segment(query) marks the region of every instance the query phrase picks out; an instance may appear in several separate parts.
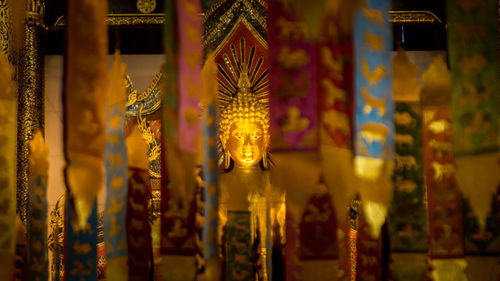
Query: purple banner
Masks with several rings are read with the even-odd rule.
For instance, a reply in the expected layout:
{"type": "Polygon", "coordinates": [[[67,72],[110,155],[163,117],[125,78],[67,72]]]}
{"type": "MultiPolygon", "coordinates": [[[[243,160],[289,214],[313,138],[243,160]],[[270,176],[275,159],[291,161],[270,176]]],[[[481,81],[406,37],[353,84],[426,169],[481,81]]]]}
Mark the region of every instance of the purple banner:
{"type": "MultiPolygon", "coordinates": [[[[274,151],[304,150],[315,149],[318,143],[318,118],[317,109],[316,76],[315,57],[315,46],[309,41],[310,35],[309,28],[305,22],[299,21],[293,10],[285,7],[279,0],[270,0],[269,4],[268,17],[268,35],[270,66],[270,85],[271,93],[270,97],[271,135],[271,145],[274,151]]],[[[331,63],[335,63],[332,59],[331,63]]]]}
{"type": "Polygon", "coordinates": [[[201,14],[200,1],[196,0],[178,0],[177,5],[179,54],[179,98],[178,139],[179,147],[183,150],[195,153],[196,149],[195,139],[200,132],[200,113],[199,106],[201,87],[201,66],[202,50],[201,39],[202,29],[200,13],[201,14]]]}

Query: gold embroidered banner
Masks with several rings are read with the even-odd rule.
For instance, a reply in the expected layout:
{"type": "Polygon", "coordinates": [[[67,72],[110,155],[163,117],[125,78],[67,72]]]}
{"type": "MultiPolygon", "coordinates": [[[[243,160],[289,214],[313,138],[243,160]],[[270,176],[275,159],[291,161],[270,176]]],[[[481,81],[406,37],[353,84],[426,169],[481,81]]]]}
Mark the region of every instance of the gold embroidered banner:
{"type": "Polygon", "coordinates": [[[74,199],[76,215],[80,228],[85,227],[96,197],[104,179],[103,169],[104,163],[105,131],[105,103],[103,99],[106,95],[106,88],[108,35],[105,23],[107,8],[107,1],[97,0],[69,0],[68,0],[66,65],[64,97],[64,117],[65,151],[67,163],[66,174],[68,189],[74,199]]]}

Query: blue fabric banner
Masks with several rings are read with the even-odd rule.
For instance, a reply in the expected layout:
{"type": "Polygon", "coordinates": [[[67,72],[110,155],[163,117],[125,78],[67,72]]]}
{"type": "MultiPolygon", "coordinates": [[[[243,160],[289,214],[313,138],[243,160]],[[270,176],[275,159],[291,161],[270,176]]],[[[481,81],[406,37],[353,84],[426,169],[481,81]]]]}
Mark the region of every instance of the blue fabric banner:
{"type": "MultiPolygon", "coordinates": [[[[356,99],[355,118],[355,155],[359,160],[359,157],[391,161],[394,157],[394,130],[393,119],[394,105],[392,101],[392,30],[387,13],[390,7],[390,0],[367,0],[365,5],[359,8],[355,14],[354,27],[355,81],[355,95],[356,99]]],[[[371,172],[367,169],[363,170],[358,166],[357,172],[363,176],[371,172]]]]}
{"type": "Polygon", "coordinates": [[[105,213],[103,217],[104,231],[104,236],[106,251],[106,258],[109,259],[126,256],[128,252],[125,240],[126,238],[125,232],[127,188],[127,151],[125,143],[124,120],[124,110],[118,105],[107,108],[108,112],[107,125],[105,154],[106,176],[106,183],[107,195],[105,213]]]}
{"type": "Polygon", "coordinates": [[[203,162],[203,172],[205,183],[204,193],[205,199],[205,219],[202,239],[204,246],[204,258],[207,259],[218,257],[217,243],[218,239],[217,231],[218,225],[218,215],[219,195],[220,191],[219,186],[219,172],[217,162],[218,157],[217,146],[217,133],[215,104],[210,104],[205,110],[204,115],[204,119],[202,123],[203,143],[203,149],[204,153],[203,162]]]}
{"type": "Polygon", "coordinates": [[[46,188],[46,177],[35,175],[30,184],[28,191],[28,222],[27,226],[28,240],[27,254],[28,260],[28,280],[37,280],[41,281],[48,280],[48,266],[47,245],[46,241],[47,233],[47,211],[46,188]]]}
{"type": "Polygon", "coordinates": [[[92,212],[89,217],[85,228],[80,230],[74,228],[74,224],[77,225],[77,220],[71,196],[67,195],[66,208],[65,212],[66,216],[65,235],[65,272],[66,280],[92,281],[97,280],[97,220],[97,205],[95,200],[94,202],[92,212]]]}

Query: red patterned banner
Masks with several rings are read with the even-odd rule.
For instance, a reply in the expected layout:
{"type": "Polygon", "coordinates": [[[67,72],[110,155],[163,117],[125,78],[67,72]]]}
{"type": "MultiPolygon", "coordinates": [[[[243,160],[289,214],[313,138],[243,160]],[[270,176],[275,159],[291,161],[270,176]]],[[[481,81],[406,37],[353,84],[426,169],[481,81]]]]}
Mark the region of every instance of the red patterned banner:
{"type": "Polygon", "coordinates": [[[300,258],[303,260],[321,260],[336,259],[338,255],[337,234],[337,221],[334,210],[331,197],[329,193],[313,194],[305,208],[300,225],[300,258]]]}
{"type": "MultiPolygon", "coordinates": [[[[273,151],[305,150],[316,149],[318,144],[317,87],[315,77],[316,72],[315,61],[315,47],[310,41],[310,31],[308,26],[305,22],[301,21],[293,9],[288,5],[283,4],[283,1],[272,0],[268,2],[268,36],[270,64],[270,88],[272,93],[270,97],[271,117],[271,130],[273,151]]],[[[330,82],[327,86],[333,86],[330,82]]],[[[330,54],[330,50],[325,51],[330,54]]],[[[334,59],[330,56],[329,59],[334,59]]]]}
{"type": "Polygon", "coordinates": [[[163,99],[162,147],[161,222],[161,254],[177,260],[172,262],[172,267],[164,268],[167,275],[184,270],[194,270],[194,262],[192,268],[177,269],[182,261],[172,256],[193,256],[193,261],[197,248],[195,240],[196,230],[195,222],[196,210],[194,171],[194,154],[196,147],[195,139],[200,134],[199,123],[199,108],[201,64],[201,23],[198,17],[199,9],[199,3],[195,1],[184,0],[180,1],[165,1],[165,41],[167,85],[163,99]]]}
{"type": "Polygon", "coordinates": [[[424,173],[427,190],[428,235],[429,253],[432,259],[446,259],[462,257],[464,253],[464,246],[462,200],[461,193],[456,183],[451,119],[451,110],[449,106],[451,90],[451,81],[450,74],[445,61],[440,56],[436,56],[427,70],[422,76],[424,87],[422,93],[422,125],[424,160],[424,173]]]}
{"type": "Polygon", "coordinates": [[[350,118],[352,114],[352,41],[345,38],[340,42],[337,23],[331,18],[327,18],[324,25],[324,37],[317,49],[317,75],[319,99],[319,106],[321,113],[321,144],[341,148],[347,148],[352,149],[352,127],[350,118]]]}
{"type": "Polygon", "coordinates": [[[129,280],[149,280],[151,271],[150,268],[152,266],[151,253],[152,249],[151,238],[151,228],[149,220],[149,213],[148,200],[150,192],[150,180],[148,171],[143,169],[133,168],[129,168],[129,185],[127,203],[126,225],[127,233],[127,244],[129,251],[128,263],[129,269],[129,280]]]}
{"type": "Polygon", "coordinates": [[[431,258],[453,258],[462,257],[464,253],[463,243],[462,212],[462,200],[457,186],[455,180],[455,171],[453,151],[453,139],[451,133],[451,113],[449,107],[437,106],[426,106],[422,108],[423,118],[424,170],[427,187],[428,210],[429,240],[429,250],[431,258]]]}
{"type": "Polygon", "coordinates": [[[319,43],[316,50],[317,62],[317,73],[320,119],[320,137],[323,174],[324,180],[335,202],[335,211],[338,222],[338,246],[339,280],[348,280],[350,276],[350,268],[351,254],[349,246],[349,237],[350,233],[348,211],[349,202],[353,197],[356,189],[352,167],[352,124],[351,120],[353,103],[352,98],[352,41],[349,36],[341,37],[341,32],[335,18],[331,15],[325,18],[319,43]]]}

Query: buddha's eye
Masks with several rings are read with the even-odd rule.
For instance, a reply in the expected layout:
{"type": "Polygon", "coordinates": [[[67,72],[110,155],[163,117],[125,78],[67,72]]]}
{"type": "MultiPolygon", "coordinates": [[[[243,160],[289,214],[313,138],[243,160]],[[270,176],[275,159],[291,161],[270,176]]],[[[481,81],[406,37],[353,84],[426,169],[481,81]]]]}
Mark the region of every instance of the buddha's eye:
{"type": "Polygon", "coordinates": [[[256,131],[254,132],[253,132],[251,136],[252,136],[253,139],[257,139],[261,137],[261,135],[260,131],[256,131]]]}
{"type": "Polygon", "coordinates": [[[235,131],[233,135],[236,139],[241,140],[243,136],[241,132],[239,131],[235,131]]]}

